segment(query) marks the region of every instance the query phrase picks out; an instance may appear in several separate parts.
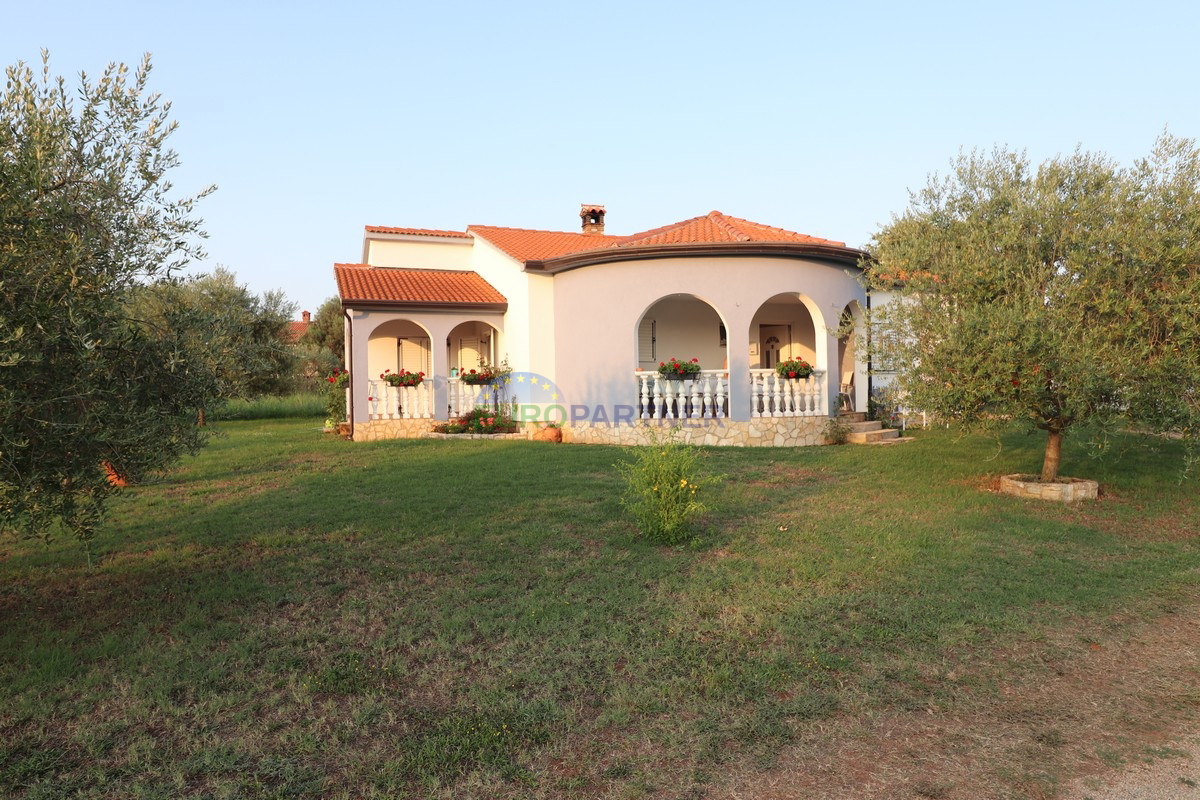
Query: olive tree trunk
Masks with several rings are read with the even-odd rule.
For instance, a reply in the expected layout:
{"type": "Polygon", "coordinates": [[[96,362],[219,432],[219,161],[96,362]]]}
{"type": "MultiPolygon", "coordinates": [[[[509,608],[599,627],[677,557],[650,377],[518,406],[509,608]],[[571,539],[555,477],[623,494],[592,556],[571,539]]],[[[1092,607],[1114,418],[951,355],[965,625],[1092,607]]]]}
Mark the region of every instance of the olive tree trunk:
{"type": "Polygon", "coordinates": [[[1057,480],[1061,454],[1062,435],[1061,431],[1049,431],[1040,478],[1041,482],[1052,482],[1057,480]]]}

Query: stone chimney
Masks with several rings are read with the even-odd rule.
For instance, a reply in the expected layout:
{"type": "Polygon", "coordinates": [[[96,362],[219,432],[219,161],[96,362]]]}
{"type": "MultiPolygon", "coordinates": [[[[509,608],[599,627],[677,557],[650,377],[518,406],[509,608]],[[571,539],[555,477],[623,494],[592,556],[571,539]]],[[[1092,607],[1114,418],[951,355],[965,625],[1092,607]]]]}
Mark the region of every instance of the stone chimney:
{"type": "Polygon", "coordinates": [[[302,312],[302,321],[307,324],[311,322],[311,313],[306,310],[302,312]]]}
{"type": "Polygon", "coordinates": [[[604,219],[606,211],[604,205],[586,204],[582,204],[580,214],[582,222],[582,232],[585,234],[603,234],[605,228],[604,223],[604,219]]]}

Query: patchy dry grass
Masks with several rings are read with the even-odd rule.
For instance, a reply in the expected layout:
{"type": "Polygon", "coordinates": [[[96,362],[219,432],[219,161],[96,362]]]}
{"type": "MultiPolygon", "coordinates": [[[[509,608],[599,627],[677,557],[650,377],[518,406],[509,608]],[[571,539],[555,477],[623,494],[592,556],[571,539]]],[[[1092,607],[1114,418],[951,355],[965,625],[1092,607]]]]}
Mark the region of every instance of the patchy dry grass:
{"type": "Polygon", "coordinates": [[[982,475],[1028,470],[1038,457],[1036,441],[1011,439],[1003,447],[931,433],[903,447],[711,451],[712,470],[726,475],[693,549],[656,548],[639,539],[619,509],[618,449],[515,442],[414,441],[350,444],[320,434],[311,420],[227,423],[228,436],[160,482],[128,491],[94,545],[101,562],[90,571],[75,545],[0,542],[0,794],[16,797],[613,797],[1054,797],[1068,775],[1157,753],[1171,724],[1194,716],[1200,507],[1194,487],[1176,482],[1173,442],[1148,455],[1131,447],[1120,461],[1091,462],[1070,451],[1067,472],[1103,481],[1106,497],[1084,508],[1045,506],[987,492],[982,475]]]}

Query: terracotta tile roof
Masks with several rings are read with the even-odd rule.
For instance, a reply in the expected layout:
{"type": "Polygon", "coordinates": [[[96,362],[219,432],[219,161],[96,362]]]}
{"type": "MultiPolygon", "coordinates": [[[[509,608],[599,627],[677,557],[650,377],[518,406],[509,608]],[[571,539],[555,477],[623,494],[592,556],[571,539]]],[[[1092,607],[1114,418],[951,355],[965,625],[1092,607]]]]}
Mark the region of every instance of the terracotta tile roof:
{"type": "Polygon", "coordinates": [[[430,229],[406,228],[367,225],[364,230],[368,233],[399,234],[426,236],[464,238],[462,239],[470,238],[468,233],[460,231],[454,231],[430,229]]]}
{"type": "Polygon", "coordinates": [[[621,248],[670,244],[701,244],[735,242],[791,242],[845,247],[844,242],[818,238],[729,216],[715,210],[706,215],[625,237],[614,245],[621,248]]]}
{"type": "Polygon", "coordinates": [[[519,261],[543,261],[592,250],[678,244],[702,244],[748,242],[785,242],[845,247],[844,242],[818,238],[729,216],[716,210],[706,215],[628,236],[621,236],[533,230],[475,225],[468,226],[468,232],[485,239],[519,261]]]}
{"type": "Polygon", "coordinates": [[[289,324],[288,337],[288,341],[293,344],[297,343],[307,331],[311,324],[309,321],[291,321],[289,324]]]}
{"type": "Polygon", "coordinates": [[[518,261],[543,260],[583,251],[608,247],[620,241],[623,237],[600,234],[591,234],[534,230],[488,226],[470,225],[467,231],[488,241],[518,261]]]}
{"type": "Polygon", "coordinates": [[[334,269],[339,293],[343,302],[378,303],[404,305],[507,306],[507,299],[478,274],[470,271],[377,267],[361,264],[335,264],[334,269]]]}

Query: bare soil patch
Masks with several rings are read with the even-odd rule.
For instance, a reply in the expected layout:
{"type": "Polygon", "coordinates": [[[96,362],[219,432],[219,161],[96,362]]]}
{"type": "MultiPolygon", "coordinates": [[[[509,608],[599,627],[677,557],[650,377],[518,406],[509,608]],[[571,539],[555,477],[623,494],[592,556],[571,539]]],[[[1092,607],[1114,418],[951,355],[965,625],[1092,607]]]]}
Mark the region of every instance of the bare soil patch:
{"type": "MultiPolygon", "coordinates": [[[[1016,658],[1020,666],[989,695],[950,712],[936,708],[825,720],[803,732],[768,772],[734,775],[726,787],[710,794],[714,798],[772,800],[886,800],[890,798],[935,798],[949,800],[1084,798],[1086,788],[1113,782],[1129,769],[1165,758],[1188,758],[1186,738],[1200,727],[1200,597],[1147,623],[1114,618],[1103,624],[1054,636],[1023,653],[997,654],[1001,663],[1016,658]]],[[[950,682],[971,680],[950,670],[940,678],[950,682]]]]}

